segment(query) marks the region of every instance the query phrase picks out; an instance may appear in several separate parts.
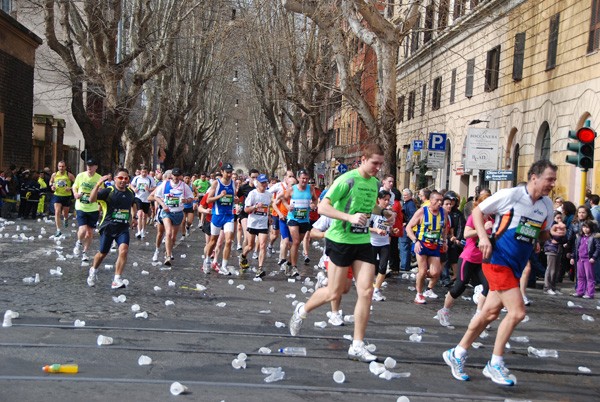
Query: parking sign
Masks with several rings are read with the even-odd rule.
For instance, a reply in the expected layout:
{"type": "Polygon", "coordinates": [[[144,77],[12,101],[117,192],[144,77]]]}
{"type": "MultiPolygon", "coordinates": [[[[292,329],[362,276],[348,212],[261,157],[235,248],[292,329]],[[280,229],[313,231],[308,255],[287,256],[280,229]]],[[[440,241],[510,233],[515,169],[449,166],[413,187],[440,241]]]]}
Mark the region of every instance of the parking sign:
{"type": "Polygon", "coordinates": [[[430,133],[428,148],[431,151],[446,151],[446,142],[447,134],[443,133],[430,133]]]}

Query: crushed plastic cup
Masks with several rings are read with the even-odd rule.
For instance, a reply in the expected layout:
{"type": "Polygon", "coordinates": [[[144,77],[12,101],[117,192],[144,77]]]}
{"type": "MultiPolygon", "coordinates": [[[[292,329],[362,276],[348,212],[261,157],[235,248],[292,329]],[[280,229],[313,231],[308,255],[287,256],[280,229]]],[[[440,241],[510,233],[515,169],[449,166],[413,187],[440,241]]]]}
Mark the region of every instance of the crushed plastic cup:
{"type": "Polygon", "coordinates": [[[27,277],[22,279],[23,283],[27,284],[31,284],[34,283],[35,279],[34,277],[27,277]]]}
{"type": "Polygon", "coordinates": [[[245,369],[246,367],[246,363],[244,360],[234,359],[231,364],[233,368],[237,370],[242,368],[245,369]]]}
{"type": "Polygon", "coordinates": [[[6,328],[12,326],[12,312],[11,310],[7,310],[4,315],[3,323],[2,326],[6,328]]]}
{"type": "Polygon", "coordinates": [[[180,257],[181,259],[185,259],[187,257],[186,254],[181,254],[180,257]]]}
{"type": "Polygon", "coordinates": [[[175,396],[185,393],[188,391],[188,388],[185,386],[178,382],[173,382],[170,387],[170,393],[175,396]]]}
{"type": "Polygon", "coordinates": [[[476,350],[477,349],[483,346],[483,344],[479,342],[473,342],[472,344],[472,348],[473,346],[476,350]]]}
{"type": "Polygon", "coordinates": [[[154,288],[154,292],[155,291],[157,292],[162,290],[162,288],[158,286],[154,286],[153,290],[154,288]]]}
{"type": "Polygon", "coordinates": [[[196,290],[203,291],[207,289],[206,286],[200,284],[196,284],[196,290]]]}
{"type": "Polygon", "coordinates": [[[397,402],[410,402],[410,399],[408,397],[404,396],[400,396],[396,401],[397,402]]]}
{"type": "Polygon", "coordinates": [[[287,326],[282,322],[276,321],[275,324],[276,328],[284,328],[287,326]]]}
{"type": "Polygon", "coordinates": [[[117,298],[120,303],[124,303],[126,300],[127,299],[125,295],[122,294],[117,297],[117,298]]]}
{"type": "Polygon", "coordinates": [[[380,374],[379,377],[380,378],[390,381],[393,377],[393,375],[390,371],[386,370],[380,374]]]}
{"type": "Polygon", "coordinates": [[[302,294],[303,293],[307,293],[308,292],[308,288],[305,286],[304,285],[301,289],[302,294]]]}
{"type": "Polygon", "coordinates": [[[354,323],[354,315],[348,315],[344,316],[344,322],[349,323],[354,323]]]}
{"type": "Polygon", "coordinates": [[[223,308],[227,305],[226,304],[225,302],[219,302],[221,303],[217,303],[216,306],[222,308],[223,308]]]}
{"type": "Polygon", "coordinates": [[[395,368],[396,364],[397,364],[396,360],[390,357],[387,357],[384,362],[384,364],[387,369],[391,369],[395,368]]]}
{"type": "Polygon", "coordinates": [[[131,306],[131,310],[134,312],[136,312],[140,311],[141,308],[140,307],[138,304],[134,304],[131,306]]]}
{"type": "Polygon", "coordinates": [[[232,279],[228,280],[228,284],[231,285],[235,284],[234,283],[234,281],[235,280],[232,279]]]}
{"type": "Polygon", "coordinates": [[[318,321],[320,322],[315,322],[314,325],[315,327],[322,328],[322,329],[327,327],[327,323],[324,321],[318,321]]]}
{"type": "Polygon", "coordinates": [[[152,364],[152,359],[148,356],[145,355],[141,355],[138,360],[138,365],[143,366],[152,364]]]}
{"type": "Polygon", "coordinates": [[[411,334],[409,338],[410,341],[413,342],[421,342],[422,338],[423,337],[419,334],[411,334]]]}
{"type": "Polygon", "coordinates": [[[275,292],[275,288],[274,287],[270,287],[269,290],[271,293],[275,292]]]}
{"type": "Polygon", "coordinates": [[[288,282],[290,283],[294,283],[296,282],[295,278],[288,278],[288,282]]]}
{"type": "Polygon", "coordinates": [[[343,338],[347,340],[351,341],[353,340],[353,336],[349,334],[345,334],[347,335],[343,335],[343,338]]]}
{"type": "Polygon", "coordinates": [[[268,383],[280,381],[284,379],[285,377],[285,372],[281,370],[281,367],[278,367],[277,369],[264,379],[264,382],[268,383]]]}
{"type": "Polygon", "coordinates": [[[147,319],[148,317],[148,313],[144,311],[145,312],[140,312],[135,314],[135,318],[140,318],[147,319]]]}
{"type": "Polygon", "coordinates": [[[343,372],[339,370],[334,372],[333,377],[334,382],[338,383],[336,384],[341,384],[345,382],[345,376],[343,372]]]}
{"type": "Polygon", "coordinates": [[[530,321],[530,319],[528,315],[526,315],[521,322],[522,323],[526,323],[530,321]]]}
{"type": "Polygon", "coordinates": [[[241,284],[235,287],[240,290],[244,290],[245,289],[245,285],[241,284]]]}
{"type": "Polygon", "coordinates": [[[10,312],[11,318],[14,319],[18,319],[20,317],[19,313],[11,310],[7,310],[7,312],[10,312]]]}
{"type": "MultiPolygon", "coordinates": [[[[258,277],[256,277],[252,279],[254,282],[261,282],[263,281],[262,278],[258,277]]],[[[237,270],[236,272],[238,272],[237,270]]]]}
{"type": "Polygon", "coordinates": [[[173,281],[169,281],[168,284],[169,287],[175,287],[176,285],[177,284],[173,281]]]}
{"type": "Polygon", "coordinates": [[[480,338],[484,339],[488,337],[489,337],[489,335],[487,331],[485,330],[480,334],[480,338]]]}
{"type": "Polygon", "coordinates": [[[289,299],[295,299],[296,297],[296,295],[294,294],[287,294],[285,297],[289,299]]]}
{"type": "Polygon", "coordinates": [[[371,373],[378,376],[385,371],[386,371],[385,365],[374,361],[371,361],[369,365],[369,369],[371,373]]]}
{"type": "Polygon", "coordinates": [[[592,316],[585,314],[584,315],[583,313],[582,318],[583,321],[594,322],[595,320],[592,316]]]}
{"type": "Polygon", "coordinates": [[[74,322],[74,326],[77,327],[84,327],[86,323],[84,323],[86,322],[78,319],[77,318],[74,322]]]}
{"type": "Polygon", "coordinates": [[[145,270],[142,270],[141,273],[141,275],[149,275],[149,272],[145,270]]]}
{"type": "Polygon", "coordinates": [[[237,359],[241,361],[245,361],[247,360],[247,356],[244,352],[238,354],[237,359]]]}
{"type": "Polygon", "coordinates": [[[505,349],[511,349],[511,346],[509,342],[506,342],[505,347],[505,349]]]}
{"type": "Polygon", "coordinates": [[[266,347],[261,347],[258,351],[259,354],[271,354],[271,349],[266,347]]]}
{"type": "Polygon", "coordinates": [[[109,264],[105,264],[104,267],[105,270],[111,270],[115,267],[113,265],[109,264]]]}
{"type": "Polygon", "coordinates": [[[134,267],[138,267],[139,264],[137,262],[133,262],[132,265],[134,267]]]}
{"type": "Polygon", "coordinates": [[[578,371],[585,373],[591,373],[591,369],[590,369],[587,367],[583,366],[579,366],[578,369],[578,371]]]}
{"type": "Polygon", "coordinates": [[[168,306],[176,304],[171,300],[166,300],[165,302],[165,306],[168,306]]]}
{"type": "Polygon", "coordinates": [[[109,345],[113,344],[113,340],[114,341],[112,337],[108,337],[103,335],[99,335],[97,339],[97,345],[100,346],[105,345],[109,345]]]}
{"type": "Polygon", "coordinates": [[[270,314],[271,312],[271,310],[261,310],[260,309],[259,314],[270,314]]]}
{"type": "Polygon", "coordinates": [[[372,353],[376,352],[377,348],[375,344],[369,344],[364,346],[366,350],[372,353]]]}

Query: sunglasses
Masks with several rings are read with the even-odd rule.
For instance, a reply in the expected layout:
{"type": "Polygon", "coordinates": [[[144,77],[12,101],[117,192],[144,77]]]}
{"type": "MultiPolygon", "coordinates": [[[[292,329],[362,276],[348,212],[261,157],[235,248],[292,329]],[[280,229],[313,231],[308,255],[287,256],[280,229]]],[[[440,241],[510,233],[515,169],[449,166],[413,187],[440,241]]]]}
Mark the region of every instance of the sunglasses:
{"type": "Polygon", "coordinates": [[[116,176],[115,179],[123,181],[128,180],[129,180],[129,177],[126,177],[116,176]]]}
{"type": "Polygon", "coordinates": [[[304,174],[308,175],[308,174],[307,170],[300,170],[298,173],[299,175],[304,174]]]}

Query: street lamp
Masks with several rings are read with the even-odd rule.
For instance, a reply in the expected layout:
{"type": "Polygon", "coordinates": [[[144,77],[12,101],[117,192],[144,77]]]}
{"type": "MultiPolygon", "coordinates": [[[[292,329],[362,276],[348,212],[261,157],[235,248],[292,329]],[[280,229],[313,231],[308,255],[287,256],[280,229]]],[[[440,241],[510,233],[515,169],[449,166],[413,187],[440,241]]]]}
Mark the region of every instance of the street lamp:
{"type": "Polygon", "coordinates": [[[473,120],[467,125],[473,125],[485,122],[488,123],[489,123],[489,121],[476,119],[474,120],[473,120]]]}

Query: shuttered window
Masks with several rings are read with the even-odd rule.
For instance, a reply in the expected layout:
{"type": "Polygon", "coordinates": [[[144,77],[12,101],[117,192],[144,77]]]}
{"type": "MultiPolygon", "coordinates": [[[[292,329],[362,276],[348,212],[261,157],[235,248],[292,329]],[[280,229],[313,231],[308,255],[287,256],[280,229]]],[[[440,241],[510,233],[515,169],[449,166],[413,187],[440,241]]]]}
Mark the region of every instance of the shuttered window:
{"type": "Polygon", "coordinates": [[[427,84],[423,84],[422,91],[422,98],[421,111],[421,115],[422,117],[425,113],[426,100],[427,90],[427,84]]]}
{"type": "Polygon", "coordinates": [[[474,58],[467,61],[466,81],[465,94],[466,98],[471,98],[473,95],[474,76],[475,64],[475,58],[474,58]]]}
{"type": "Polygon", "coordinates": [[[513,61],[513,70],[512,74],[513,80],[518,81],[523,78],[524,56],[526,32],[515,34],[514,54],[513,61]]]}
{"type": "Polygon", "coordinates": [[[403,122],[404,120],[404,115],[405,101],[405,97],[404,95],[399,98],[398,99],[398,122],[403,122]]]}
{"type": "Polygon", "coordinates": [[[432,110],[436,110],[440,109],[441,105],[441,101],[442,81],[442,77],[440,76],[435,79],[433,84],[432,103],[432,110]]]}
{"type": "Polygon", "coordinates": [[[500,45],[490,50],[487,54],[487,60],[485,76],[485,91],[490,92],[498,88],[499,75],[500,61],[500,45]]]}
{"type": "Polygon", "coordinates": [[[434,25],[434,6],[435,5],[431,4],[426,7],[425,18],[424,42],[424,44],[428,43],[432,38],[433,31],[434,25]]]}
{"type": "Polygon", "coordinates": [[[415,95],[416,95],[415,91],[411,91],[409,94],[407,120],[411,120],[414,116],[415,108],[415,95]]]}
{"type": "Polygon", "coordinates": [[[421,16],[417,17],[416,21],[412,29],[411,40],[411,55],[415,53],[419,48],[420,30],[420,17],[421,16]]]}
{"type": "Polygon", "coordinates": [[[550,27],[548,48],[547,57],[547,62],[546,69],[553,69],[556,65],[557,51],[559,28],[559,22],[560,12],[551,17],[550,22],[550,27]]]}
{"type": "Polygon", "coordinates": [[[450,104],[454,104],[455,100],[456,84],[457,72],[456,68],[452,70],[451,82],[450,95],[450,104]]]}
{"type": "Polygon", "coordinates": [[[592,7],[591,15],[590,28],[588,46],[587,52],[590,53],[600,48],[600,0],[592,0],[591,9],[592,7]]]}
{"type": "Polygon", "coordinates": [[[439,4],[438,17],[438,30],[442,30],[446,28],[448,23],[449,7],[449,0],[440,0],[439,4]]]}

